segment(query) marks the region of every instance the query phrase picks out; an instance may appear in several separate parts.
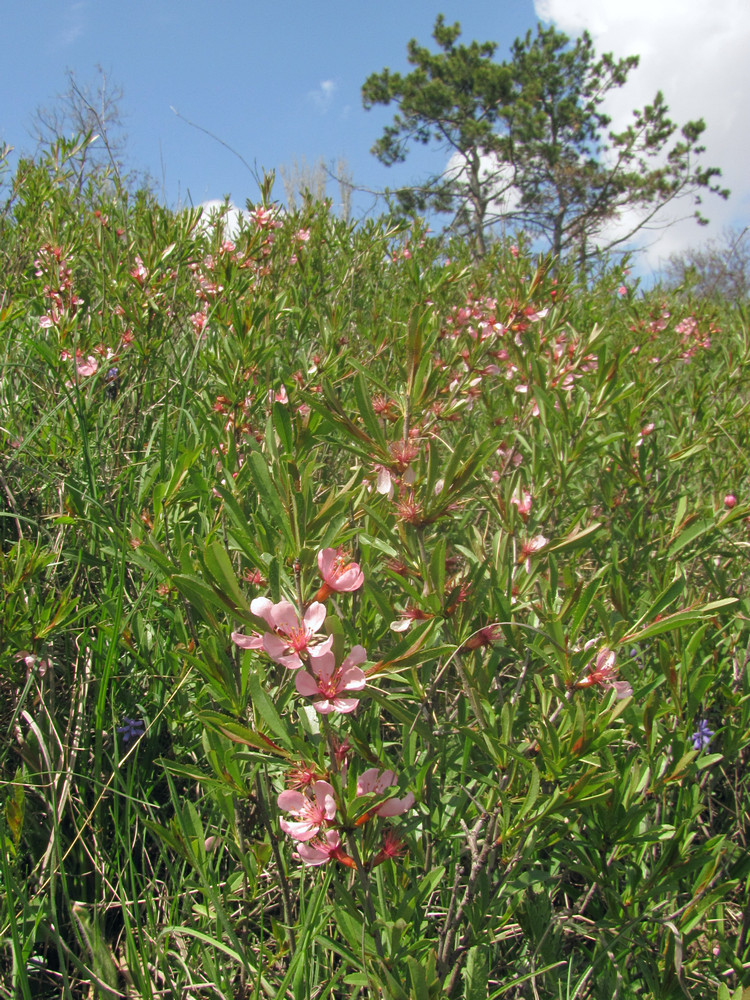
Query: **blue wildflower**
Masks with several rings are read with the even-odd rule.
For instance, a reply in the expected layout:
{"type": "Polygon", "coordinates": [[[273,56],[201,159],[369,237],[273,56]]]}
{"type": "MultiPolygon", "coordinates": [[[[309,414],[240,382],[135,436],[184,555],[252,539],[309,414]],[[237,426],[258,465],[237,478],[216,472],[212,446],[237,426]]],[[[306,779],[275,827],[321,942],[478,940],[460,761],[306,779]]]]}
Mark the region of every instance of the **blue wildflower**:
{"type": "Polygon", "coordinates": [[[142,720],[138,720],[125,717],[123,726],[117,727],[117,732],[122,735],[123,741],[126,747],[129,743],[137,740],[144,735],[145,729],[145,724],[142,720]]]}
{"type": "Polygon", "coordinates": [[[708,748],[714,732],[709,729],[708,724],[706,720],[700,720],[698,724],[698,728],[696,732],[692,734],[692,741],[694,749],[697,751],[708,748]]]}
{"type": "Polygon", "coordinates": [[[106,394],[108,399],[113,401],[117,398],[119,387],[119,373],[118,368],[114,367],[109,369],[105,377],[106,394]]]}

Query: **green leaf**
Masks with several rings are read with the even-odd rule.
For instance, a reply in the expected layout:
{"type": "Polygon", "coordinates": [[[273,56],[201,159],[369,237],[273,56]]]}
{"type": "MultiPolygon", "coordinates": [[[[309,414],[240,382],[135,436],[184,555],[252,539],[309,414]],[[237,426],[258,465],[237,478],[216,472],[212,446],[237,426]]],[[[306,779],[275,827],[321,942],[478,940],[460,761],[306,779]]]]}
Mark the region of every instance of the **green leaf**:
{"type": "Polygon", "coordinates": [[[570,618],[567,624],[567,629],[570,641],[574,641],[577,636],[589,609],[599,589],[601,580],[595,578],[585,587],[574,607],[570,618]]]}
{"type": "Polygon", "coordinates": [[[271,478],[268,466],[263,455],[257,451],[253,451],[246,463],[258,494],[259,502],[264,511],[270,516],[275,526],[282,534],[287,544],[290,553],[296,553],[297,547],[292,526],[289,517],[276,487],[271,478]]]}
{"type": "Polygon", "coordinates": [[[224,596],[231,598],[235,606],[246,611],[250,616],[250,606],[239,586],[238,580],[230,559],[224,547],[218,540],[209,543],[204,549],[202,554],[204,565],[224,596]]]}
{"type": "Polygon", "coordinates": [[[489,974],[488,955],[486,946],[474,945],[468,951],[464,968],[462,972],[464,983],[463,1000],[486,1000],[489,980],[489,974]]]}
{"type": "Polygon", "coordinates": [[[720,608],[732,606],[738,602],[738,598],[727,598],[717,601],[684,610],[665,617],[639,631],[629,633],[623,637],[623,642],[635,642],[681,628],[700,621],[703,617],[720,608]]]}
{"type": "Polygon", "coordinates": [[[643,621],[652,621],[659,615],[681,595],[684,590],[686,583],[684,576],[679,576],[666,588],[662,591],[652,603],[647,610],[636,623],[636,629],[643,621]]]}
{"type": "Polygon", "coordinates": [[[248,678],[248,690],[254,707],[274,735],[287,744],[290,739],[289,729],[278,713],[273,702],[262,685],[256,673],[252,672],[248,678]]]}
{"type": "Polygon", "coordinates": [[[16,772],[11,792],[5,804],[5,817],[13,844],[18,847],[20,839],[24,816],[25,794],[22,769],[18,768],[16,772]]]}
{"type": "Polygon", "coordinates": [[[692,521],[681,529],[677,538],[673,540],[669,546],[667,558],[672,559],[692,542],[704,535],[712,533],[717,530],[716,521],[707,519],[699,520],[688,519],[692,521]]]}
{"type": "Polygon", "coordinates": [[[541,551],[545,553],[569,551],[582,545],[587,542],[590,538],[601,530],[602,526],[599,522],[595,522],[583,528],[573,528],[565,537],[554,543],[547,546],[541,551]]]}
{"type": "Polygon", "coordinates": [[[353,381],[353,388],[359,414],[373,441],[377,442],[383,452],[387,452],[387,443],[381,423],[378,419],[372,406],[371,396],[367,389],[362,375],[358,374],[353,381]]]}
{"type": "Polygon", "coordinates": [[[294,455],[294,437],[292,423],[288,405],[275,401],[272,408],[273,425],[278,435],[284,453],[288,456],[294,455]]]}
{"type": "Polygon", "coordinates": [[[532,765],[531,770],[529,786],[522,806],[516,819],[520,820],[530,811],[538,798],[540,787],[540,778],[538,769],[532,765]]]}
{"type": "Polygon", "coordinates": [[[207,584],[196,576],[184,574],[173,574],[170,579],[179,592],[184,596],[205,621],[209,622],[216,630],[220,630],[220,626],[213,610],[224,612],[234,609],[231,602],[226,601],[207,584]]]}
{"type": "Polygon", "coordinates": [[[187,475],[189,470],[203,450],[203,444],[193,445],[188,444],[182,451],[173,471],[171,478],[164,488],[160,506],[166,507],[174,500],[187,475]]]}
{"type": "Polygon", "coordinates": [[[238,743],[285,758],[289,758],[289,754],[286,750],[264,735],[251,729],[228,716],[212,711],[206,710],[196,713],[197,717],[204,725],[214,728],[233,742],[238,743]]]}

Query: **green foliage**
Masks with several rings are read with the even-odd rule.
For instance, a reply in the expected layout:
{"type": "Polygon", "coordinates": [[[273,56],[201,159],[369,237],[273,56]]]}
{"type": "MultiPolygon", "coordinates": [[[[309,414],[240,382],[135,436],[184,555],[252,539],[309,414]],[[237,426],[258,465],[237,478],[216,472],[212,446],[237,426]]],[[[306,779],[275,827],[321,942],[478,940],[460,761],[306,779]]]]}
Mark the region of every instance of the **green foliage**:
{"type": "Polygon", "coordinates": [[[252,219],[232,241],[193,212],[172,214],[144,195],[81,202],[61,144],[43,162],[22,164],[0,231],[0,252],[8,278],[2,305],[2,458],[0,466],[0,717],[6,737],[0,751],[0,987],[10,997],[74,996],[406,997],[741,996],[748,985],[747,828],[750,686],[747,587],[750,342],[742,313],[721,303],[691,307],[659,295],[618,297],[623,274],[607,269],[584,289],[569,272],[495,246],[479,264],[458,241],[448,251],[421,232],[374,221],[353,228],[312,202],[300,214],[279,216],[266,189],[252,219]],[[351,712],[320,713],[297,680],[314,668],[303,643],[299,671],[280,663],[266,612],[283,601],[298,615],[324,601],[319,637],[366,678],[351,712]],[[336,810],[320,830],[340,837],[324,865],[304,865],[304,844],[284,835],[279,794],[326,781],[336,810]],[[322,579],[317,554],[330,547],[361,567],[364,583],[338,591],[322,579]],[[393,772],[393,782],[365,788],[370,770],[393,772]]]}
{"type": "Polygon", "coordinates": [[[690,194],[698,204],[707,190],[726,198],[729,192],[718,185],[719,169],[696,167],[696,159],[705,149],[698,143],[706,125],[702,120],[688,122],[678,131],[660,91],[649,105],[634,112],[632,123],[619,134],[609,130],[611,120],[600,108],[610,91],[626,85],[629,73],[639,64],[637,55],[617,60],[609,53],[597,58],[591,37],[586,32],[574,42],[553,27],[542,27],[513,42],[510,61],[494,62],[496,43],[458,45],[460,25],[447,26],[439,14],[432,36],[441,50],[438,55],[410,40],[407,61],[416,68],[406,76],[386,70],[370,75],[362,87],[363,107],[395,104],[399,110],[371,151],[386,166],[405,160],[409,142],[434,143],[452,159],[446,169],[416,187],[397,192],[402,210],[409,214],[429,208],[454,214],[453,226],[467,235],[477,257],[487,253],[487,230],[499,221],[542,241],[554,257],[574,255],[583,266],[595,247],[606,250],[629,241],[658,211],[673,200],[690,194]],[[636,216],[630,230],[605,237],[605,227],[625,214],[636,216]]]}

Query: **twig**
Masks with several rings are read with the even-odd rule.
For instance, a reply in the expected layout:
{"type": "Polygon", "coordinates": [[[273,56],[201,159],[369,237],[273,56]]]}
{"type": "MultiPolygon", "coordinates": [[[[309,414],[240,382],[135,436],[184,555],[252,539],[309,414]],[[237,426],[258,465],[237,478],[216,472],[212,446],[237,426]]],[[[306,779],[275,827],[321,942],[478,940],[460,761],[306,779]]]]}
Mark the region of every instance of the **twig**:
{"type": "Polygon", "coordinates": [[[23,535],[17,509],[15,499],[2,473],[0,473],[0,482],[13,512],[13,517],[16,527],[19,541],[23,541],[23,535]]]}
{"type": "Polygon", "coordinates": [[[224,147],[241,161],[258,185],[263,186],[257,172],[257,168],[251,167],[240,153],[217,135],[204,127],[188,119],[177,111],[176,107],[170,106],[170,110],[180,119],[190,126],[204,133],[224,147]]]}

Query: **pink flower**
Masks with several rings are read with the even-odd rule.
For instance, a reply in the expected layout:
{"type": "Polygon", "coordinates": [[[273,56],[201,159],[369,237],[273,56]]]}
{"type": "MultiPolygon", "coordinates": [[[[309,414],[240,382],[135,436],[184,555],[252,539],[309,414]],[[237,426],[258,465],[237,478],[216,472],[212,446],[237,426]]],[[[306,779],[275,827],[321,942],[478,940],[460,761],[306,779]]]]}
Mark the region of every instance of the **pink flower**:
{"type": "Polygon", "coordinates": [[[462,648],[471,650],[490,645],[502,638],[502,627],[497,623],[492,623],[481,628],[472,634],[463,644],[462,648]]]}
{"type": "MultiPolygon", "coordinates": [[[[274,661],[290,669],[297,670],[303,666],[301,654],[312,655],[313,651],[320,653],[327,652],[333,643],[333,636],[323,638],[317,635],[325,620],[326,610],[323,604],[314,602],[307,608],[301,621],[292,603],[281,601],[275,604],[266,598],[255,598],[250,605],[252,613],[265,620],[273,631],[262,634],[262,647],[274,661]]],[[[233,633],[232,638],[238,645],[242,645],[236,638],[237,633],[233,633]]],[[[259,648],[254,645],[247,644],[242,648],[259,648]]]]}
{"type": "MultiPolygon", "coordinates": [[[[391,770],[386,770],[382,772],[377,768],[370,768],[361,775],[357,782],[357,796],[373,793],[382,797],[391,788],[396,786],[396,774],[391,770]]],[[[388,799],[373,810],[376,815],[383,817],[390,817],[403,814],[414,804],[415,798],[413,793],[409,792],[405,797],[398,798],[393,797],[388,799]]]]}
{"type": "Polygon", "coordinates": [[[732,494],[727,494],[724,498],[724,504],[726,508],[731,509],[735,507],[737,503],[736,497],[732,494]]]}
{"type": "Polygon", "coordinates": [[[98,361],[93,355],[89,355],[86,359],[86,361],[77,361],[76,366],[76,372],[79,377],[86,377],[94,374],[98,368],[98,361]]]}
{"type": "Polygon", "coordinates": [[[286,782],[289,789],[293,789],[302,790],[311,786],[321,779],[321,774],[316,764],[300,761],[299,763],[292,766],[286,775],[286,782]]]}
{"type": "Polygon", "coordinates": [[[198,336],[201,334],[207,322],[207,314],[201,311],[197,311],[189,317],[193,327],[194,333],[198,336]]]}
{"type": "Polygon", "coordinates": [[[404,472],[413,460],[419,453],[419,447],[411,440],[399,440],[389,443],[389,450],[394,461],[398,467],[400,472],[404,472]]]}
{"type": "Polygon", "coordinates": [[[355,591],[361,587],[364,581],[364,574],[357,563],[347,561],[346,557],[341,549],[327,548],[319,551],[317,558],[319,570],[324,582],[316,596],[316,601],[323,601],[334,592],[342,593],[355,591]]]}
{"type": "Polygon", "coordinates": [[[339,833],[335,830],[327,830],[324,835],[305,843],[301,843],[298,848],[298,854],[303,863],[309,866],[316,866],[324,864],[333,859],[351,868],[355,868],[355,862],[343,851],[339,833]]]}
{"type": "Polygon", "coordinates": [[[631,685],[627,682],[615,680],[617,673],[617,668],[615,664],[615,652],[604,646],[597,655],[594,667],[587,676],[577,683],[574,687],[583,688],[596,685],[605,689],[614,689],[617,699],[632,696],[633,692],[631,685]]]}
{"type": "Polygon", "coordinates": [[[311,655],[310,662],[312,674],[302,670],[296,675],[295,682],[298,692],[305,696],[316,698],[312,706],[321,714],[327,714],[331,712],[350,713],[356,708],[358,699],[339,697],[342,692],[362,690],[366,684],[366,675],[356,664],[364,662],[367,654],[362,646],[358,645],[353,647],[350,653],[337,669],[334,654],[328,649],[321,654],[311,655]]]}
{"type": "Polygon", "coordinates": [[[642,427],[640,435],[636,443],[636,447],[640,447],[643,443],[644,439],[649,436],[654,432],[655,428],[655,424],[651,422],[642,427]]]}
{"type": "Polygon", "coordinates": [[[275,218],[273,212],[259,204],[251,214],[251,218],[255,221],[256,225],[261,228],[269,228],[267,229],[277,228],[280,224],[275,218]]]}
{"type": "Polygon", "coordinates": [[[516,505],[519,513],[524,520],[526,520],[529,514],[532,504],[532,495],[525,489],[521,489],[521,498],[515,497],[511,498],[510,503],[516,505]]]}
{"type": "Polygon", "coordinates": [[[135,260],[135,266],[129,273],[141,286],[148,277],[148,272],[144,265],[142,260],[139,255],[136,255],[135,260]]]}
{"type": "Polygon", "coordinates": [[[389,469],[382,465],[377,464],[372,467],[377,474],[376,485],[376,489],[379,494],[388,496],[389,499],[392,499],[394,495],[394,489],[393,480],[389,469]]]}
{"type": "Polygon", "coordinates": [[[283,831],[296,840],[302,842],[310,840],[319,832],[321,826],[334,819],[336,812],[336,804],[333,787],[327,781],[317,780],[308,789],[309,794],[290,789],[283,791],[277,798],[278,807],[296,817],[293,821],[280,819],[280,826],[283,831]]]}
{"type": "Polygon", "coordinates": [[[527,572],[531,572],[531,556],[546,546],[548,539],[544,536],[540,534],[531,539],[524,542],[522,546],[521,554],[518,561],[523,563],[527,572]]]}

